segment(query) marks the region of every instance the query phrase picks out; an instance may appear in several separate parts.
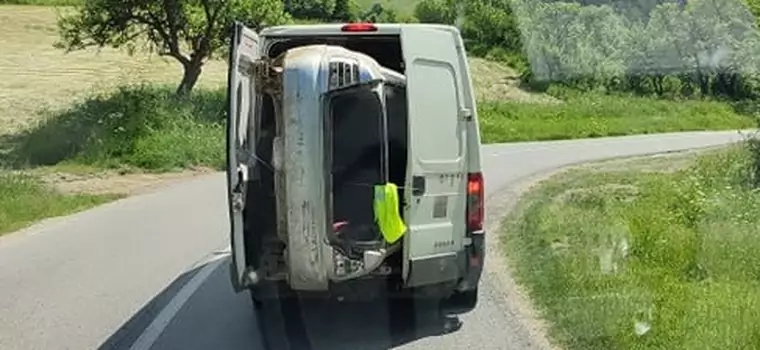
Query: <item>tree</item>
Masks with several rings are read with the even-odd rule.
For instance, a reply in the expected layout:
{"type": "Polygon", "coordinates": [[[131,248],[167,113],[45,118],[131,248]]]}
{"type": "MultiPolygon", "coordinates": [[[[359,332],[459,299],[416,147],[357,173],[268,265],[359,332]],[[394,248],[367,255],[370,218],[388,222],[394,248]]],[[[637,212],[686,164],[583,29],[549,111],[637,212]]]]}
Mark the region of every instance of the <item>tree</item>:
{"type": "Polygon", "coordinates": [[[183,77],[177,88],[177,95],[186,95],[190,93],[197,82],[206,61],[225,47],[234,21],[240,21],[255,29],[259,29],[267,25],[274,25],[290,21],[280,0],[85,0],[83,5],[74,13],[62,16],[58,22],[60,39],[56,46],[64,48],[67,52],[92,47],[127,47],[131,53],[140,42],[145,42],[151,50],[161,56],[170,57],[179,62],[183,68],[183,77]]]}
{"type": "Polygon", "coordinates": [[[357,19],[359,10],[358,6],[354,0],[336,0],[334,9],[332,15],[332,19],[336,21],[345,22],[353,21],[357,19]]]}
{"type": "Polygon", "coordinates": [[[285,10],[287,12],[295,18],[302,19],[318,19],[323,20],[328,19],[331,17],[336,6],[336,0],[284,0],[285,10]]]}
{"type": "Polygon", "coordinates": [[[393,23],[398,21],[398,15],[395,9],[385,7],[379,3],[375,3],[372,7],[361,16],[361,20],[374,23],[393,23]]]}
{"type": "Polygon", "coordinates": [[[431,23],[454,24],[457,16],[454,1],[450,0],[422,0],[415,5],[414,13],[415,17],[422,23],[431,23]]]}

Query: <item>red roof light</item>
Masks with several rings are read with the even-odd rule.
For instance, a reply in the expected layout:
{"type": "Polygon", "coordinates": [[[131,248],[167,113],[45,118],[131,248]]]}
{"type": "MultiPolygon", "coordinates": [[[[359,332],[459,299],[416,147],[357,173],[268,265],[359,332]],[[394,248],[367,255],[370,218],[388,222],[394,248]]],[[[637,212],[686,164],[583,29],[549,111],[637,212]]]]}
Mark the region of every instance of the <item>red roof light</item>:
{"type": "Polygon", "coordinates": [[[347,32],[374,32],[378,30],[378,29],[374,24],[370,23],[351,23],[344,25],[341,29],[342,31],[347,32]]]}

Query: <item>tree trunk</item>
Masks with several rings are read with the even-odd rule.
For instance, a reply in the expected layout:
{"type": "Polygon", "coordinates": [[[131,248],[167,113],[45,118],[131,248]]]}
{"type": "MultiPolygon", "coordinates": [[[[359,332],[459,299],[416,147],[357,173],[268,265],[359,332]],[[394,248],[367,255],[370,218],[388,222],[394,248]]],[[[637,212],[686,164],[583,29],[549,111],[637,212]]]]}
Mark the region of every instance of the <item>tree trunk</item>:
{"type": "Polygon", "coordinates": [[[184,65],[183,77],[175,93],[179,96],[188,96],[192,91],[197,82],[200,75],[202,71],[203,62],[200,60],[191,60],[188,64],[184,65]]]}
{"type": "Polygon", "coordinates": [[[653,79],[654,87],[655,91],[658,96],[663,96],[665,92],[663,82],[664,84],[664,75],[658,74],[653,77],[653,79]]]}

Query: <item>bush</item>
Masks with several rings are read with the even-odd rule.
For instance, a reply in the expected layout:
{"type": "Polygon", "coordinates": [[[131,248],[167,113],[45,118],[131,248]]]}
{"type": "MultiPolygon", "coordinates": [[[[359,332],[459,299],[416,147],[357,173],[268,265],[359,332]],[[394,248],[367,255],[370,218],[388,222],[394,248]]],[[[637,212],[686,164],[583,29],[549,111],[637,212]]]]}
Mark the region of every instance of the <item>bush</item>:
{"type": "Polygon", "coordinates": [[[196,166],[221,167],[224,163],[224,91],[197,91],[187,98],[177,98],[172,88],[140,85],[121,87],[114,92],[104,93],[90,97],[65,110],[52,112],[35,127],[18,136],[10,159],[15,166],[53,165],[65,161],[111,167],[130,166],[153,170],[164,170],[196,166]]]}

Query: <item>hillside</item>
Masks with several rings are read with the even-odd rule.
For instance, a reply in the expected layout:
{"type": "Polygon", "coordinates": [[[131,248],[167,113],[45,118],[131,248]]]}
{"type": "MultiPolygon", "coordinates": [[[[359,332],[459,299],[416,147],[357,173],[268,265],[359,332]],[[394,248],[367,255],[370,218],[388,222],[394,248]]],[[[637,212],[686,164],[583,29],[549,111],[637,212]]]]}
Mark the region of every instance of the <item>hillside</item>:
{"type": "Polygon", "coordinates": [[[505,64],[476,57],[470,57],[469,62],[476,93],[477,99],[482,102],[493,101],[511,101],[529,103],[550,103],[559,101],[555,98],[545,94],[530,92],[520,88],[520,84],[519,73],[505,64]]]}

